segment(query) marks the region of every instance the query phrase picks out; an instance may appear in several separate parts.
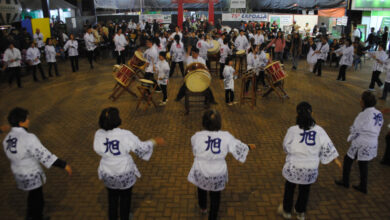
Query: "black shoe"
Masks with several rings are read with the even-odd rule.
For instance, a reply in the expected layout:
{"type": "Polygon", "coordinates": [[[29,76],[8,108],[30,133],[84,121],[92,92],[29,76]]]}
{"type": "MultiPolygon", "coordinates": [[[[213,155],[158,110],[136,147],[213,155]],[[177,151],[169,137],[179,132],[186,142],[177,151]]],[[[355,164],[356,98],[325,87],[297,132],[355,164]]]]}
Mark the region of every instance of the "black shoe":
{"type": "Polygon", "coordinates": [[[380,163],[380,164],[390,166],[390,161],[381,160],[380,163]]]}
{"type": "Polygon", "coordinates": [[[386,100],[386,99],[382,97],[380,98],[378,99],[380,100],[386,100]]]}
{"type": "Polygon", "coordinates": [[[362,188],[360,185],[354,185],[353,188],[358,191],[363,192],[361,193],[367,194],[367,189],[362,188]]]}
{"type": "Polygon", "coordinates": [[[349,188],[349,184],[344,183],[342,180],[336,180],[334,181],[336,185],[342,186],[346,188],[349,188]]]}

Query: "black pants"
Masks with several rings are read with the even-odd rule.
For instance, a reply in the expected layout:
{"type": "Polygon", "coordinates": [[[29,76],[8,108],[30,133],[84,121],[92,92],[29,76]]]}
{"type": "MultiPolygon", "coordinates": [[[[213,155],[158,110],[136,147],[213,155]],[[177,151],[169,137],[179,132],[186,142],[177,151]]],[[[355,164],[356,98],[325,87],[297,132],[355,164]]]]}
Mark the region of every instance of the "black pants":
{"type": "Polygon", "coordinates": [[[125,54],[125,50],[121,51],[120,54],[117,50],[116,53],[117,59],[117,63],[118,65],[123,64],[125,64],[125,57],[126,59],[125,54]]]}
{"type": "Polygon", "coordinates": [[[381,73],[380,71],[373,71],[370,84],[369,87],[370,89],[374,89],[375,85],[375,82],[380,88],[383,84],[379,77],[381,73]]]}
{"type": "Polygon", "coordinates": [[[298,193],[298,198],[295,205],[295,210],[300,213],[302,213],[306,212],[306,208],[308,201],[310,190],[310,184],[304,185],[292,183],[286,180],[285,187],[284,197],[283,202],[283,206],[284,212],[289,213],[291,213],[293,205],[294,192],[295,190],[296,185],[298,185],[299,192],[298,193]]]}
{"type": "MultiPolygon", "coordinates": [[[[216,220],[218,214],[220,201],[221,195],[221,191],[209,191],[210,197],[210,205],[209,220],[216,220]]],[[[198,188],[198,200],[200,208],[204,210],[205,209],[207,209],[207,191],[206,191],[202,189],[198,188]]]]}
{"type": "Polygon", "coordinates": [[[382,159],[382,162],[386,164],[389,164],[390,166],[390,131],[386,136],[386,147],[384,155],[382,159]]]}
{"type": "Polygon", "coordinates": [[[60,76],[59,75],[57,64],[56,62],[49,62],[48,65],[49,65],[48,69],[49,73],[49,76],[52,76],[51,72],[52,68],[53,65],[54,67],[54,68],[56,76],[60,76]]]}
{"type": "MultiPolygon", "coordinates": [[[[154,82],[154,84],[157,84],[157,82],[154,78],[154,74],[150,72],[146,72],[144,76],[145,79],[150,80],[154,82]]],[[[156,90],[160,90],[160,88],[161,87],[157,86],[156,90]]]]}
{"type": "Polygon", "coordinates": [[[7,70],[9,77],[9,84],[11,85],[13,81],[14,78],[16,78],[17,84],[20,89],[21,87],[21,77],[20,75],[21,71],[21,67],[9,67],[7,70]]]}
{"type": "Polygon", "coordinates": [[[231,89],[225,89],[225,99],[226,103],[229,103],[234,101],[234,91],[231,89]]]}
{"type": "Polygon", "coordinates": [[[339,72],[337,80],[340,80],[345,81],[346,79],[346,73],[347,65],[342,65],[339,70],[339,72]]]}
{"type": "Polygon", "coordinates": [[[225,65],[224,63],[220,63],[220,79],[224,79],[223,73],[225,65]]]}
{"type": "Polygon", "coordinates": [[[39,188],[32,190],[31,189],[28,193],[27,200],[27,218],[25,219],[32,220],[41,220],[43,219],[44,199],[43,195],[43,191],[42,187],[39,187],[39,188]]]}
{"type": "Polygon", "coordinates": [[[206,65],[209,70],[211,69],[210,65],[210,61],[206,59],[205,58],[206,62],[206,65]]]}
{"type": "Polygon", "coordinates": [[[164,103],[167,99],[167,85],[160,85],[161,91],[162,89],[163,97],[163,101],[164,103]]]}
{"type": "MultiPolygon", "coordinates": [[[[206,102],[211,103],[216,103],[215,99],[212,92],[210,88],[207,88],[205,92],[206,92],[206,102]]],[[[178,101],[182,99],[185,95],[186,91],[186,87],[184,83],[179,90],[179,92],[176,97],[176,101],[178,101]]]]}
{"type": "Polygon", "coordinates": [[[118,216],[118,205],[119,207],[120,219],[123,220],[129,220],[130,208],[131,205],[132,187],[131,188],[122,190],[118,189],[113,189],[107,188],[108,192],[108,204],[109,202],[108,208],[109,220],[117,220],[118,216]]]}
{"type": "Polygon", "coordinates": [[[385,83],[383,91],[381,99],[382,97],[382,99],[386,99],[387,98],[387,94],[390,90],[390,83],[386,82],[385,83]]]}
{"type": "Polygon", "coordinates": [[[184,66],[183,61],[181,62],[173,62],[172,60],[170,68],[170,76],[171,78],[175,70],[176,64],[179,64],[180,70],[182,74],[183,78],[185,76],[184,73],[184,66]]]}
{"type": "MultiPolygon", "coordinates": [[[[368,161],[358,161],[359,168],[360,172],[360,187],[363,189],[367,190],[367,186],[368,170],[368,161]]],[[[343,180],[344,184],[349,185],[349,181],[351,168],[354,160],[347,155],[344,157],[343,170],[343,180]]]]}
{"type": "Polygon", "coordinates": [[[78,56],[69,56],[71,63],[72,71],[75,72],[79,70],[78,60],[78,56]]]}
{"type": "Polygon", "coordinates": [[[87,51],[87,57],[91,68],[93,68],[93,62],[94,54],[94,50],[90,50],[92,51],[87,51]]]}
{"type": "Polygon", "coordinates": [[[30,68],[32,68],[33,76],[34,81],[38,81],[37,76],[36,78],[36,74],[37,68],[38,68],[41,74],[42,78],[42,79],[46,79],[46,77],[44,73],[43,69],[41,65],[41,63],[40,63],[36,65],[34,65],[30,68]]]}
{"type": "Polygon", "coordinates": [[[256,78],[256,89],[259,83],[260,82],[264,87],[265,85],[265,73],[264,71],[260,71],[258,76],[256,78]]]}
{"type": "Polygon", "coordinates": [[[318,70],[318,74],[316,75],[321,76],[322,74],[322,63],[325,61],[321,59],[318,59],[317,62],[314,67],[313,73],[316,73],[318,70]]]}

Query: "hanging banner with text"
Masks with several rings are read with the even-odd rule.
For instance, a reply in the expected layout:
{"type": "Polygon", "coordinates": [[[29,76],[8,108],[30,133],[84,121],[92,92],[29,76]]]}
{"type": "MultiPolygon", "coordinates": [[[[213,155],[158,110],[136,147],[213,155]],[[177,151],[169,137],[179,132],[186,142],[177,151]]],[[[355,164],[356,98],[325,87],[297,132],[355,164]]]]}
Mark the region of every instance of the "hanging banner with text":
{"type": "Polygon", "coordinates": [[[257,21],[255,22],[262,21],[268,21],[268,15],[265,13],[223,13],[222,16],[222,21],[247,21],[245,22],[253,21],[257,21]]]}
{"type": "Polygon", "coordinates": [[[246,0],[231,0],[230,4],[230,8],[246,8],[246,0]]]}
{"type": "Polygon", "coordinates": [[[171,23],[171,15],[155,14],[143,14],[139,16],[140,20],[144,20],[149,23],[151,23],[155,20],[159,23],[171,23]]]}

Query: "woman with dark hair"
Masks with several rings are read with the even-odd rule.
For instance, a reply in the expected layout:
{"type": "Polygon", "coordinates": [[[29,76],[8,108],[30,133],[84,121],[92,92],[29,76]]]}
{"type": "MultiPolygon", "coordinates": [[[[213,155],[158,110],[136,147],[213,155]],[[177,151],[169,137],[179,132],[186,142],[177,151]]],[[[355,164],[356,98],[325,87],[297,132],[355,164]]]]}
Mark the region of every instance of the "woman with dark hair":
{"type": "Polygon", "coordinates": [[[54,45],[53,47],[53,42],[51,38],[47,38],[46,41],[45,51],[46,61],[48,64],[48,72],[50,77],[52,77],[53,76],[51,72],[53,65],[54,67],[54,68],[56,76],[60,76],[60,73],[59,75],[56,59],[56,55],[60,55],[56,52],[54,45]]]}
{"type": "Polygon", "coordinates": [[[344,159],[342,180],[335,180],[335,184],[349,188],[349,179],[351,167],[354,160],[358,160],[358,162],[360,173],[360,184],[353,186],[353,188],[363,193],[367,194],[368,162],[375,158],[377,155],[378,139],[383,122],[383,117],[381,112],[375,108],[376,102],[375,95],[368,91],[364,91],[361,97],[360,104],[362,110],[355,119],[353,124],[350,129],[350,134],[348,137],[348,141],[352,143],[344,159]]]}
{"type": "Polygon", "coordinates": [[[285,40],[282,32],[280,30],[277,34],[277,37],[272,40],[271,41],[267,46],[267,48],[268,48],[274,45],[274,51],[275,57],[273,57],[273,60],[279,60],[282,64],[283,62],[283,52],[286,45],[286,41],[285,40]]]}
{"type": "Polygon", "coordinates": [[[318,171],[319,163],[327,164],[333,161],[341,168],[341,162],[337,159],[338,153],[331,140],[323,128],[317,125],[312,116],[312,108],[310,104],[306,102],[302,102],[297,105],[297,112],[296,125],[289,128],[283,142],[283,148],[287,155],[282,174],[286,181],[285,186],[283,203],[278,208],[278,213],[286,219],[291,219],[291,215],[292,211],[294,194],[295,187],[298,185],[299,191],[298,198],[294,209],[297,215],[297,219],[301,220],[305,219],[305,214],[308,201],[311,184],[315,183],[318,176],[318,171]]]}
{"type": "Polygon", "coordinates": [[[183,77],[184,77],[184,63],[183,63],[185,56],[185,52],[183,43],[180,40],[180,36],[175,34],[174,41],[171,46],[170,50],[171,60],[172,60],[170,68],[170,72],[169,76],[171,77],[173,74],[175,70],[176,64],[179,64],[180,70],[183,77]]]}
{"type": "Polygon", "coordinates": [[[109,220],[117,220],[118,214],[118,207],[120,207],[120,220],[129,220],[131,200],[132,188],[136,181],[141,175],[129,153],[133,152],[139,157],[147,161],[149,160],[153,152],[153,146],[165,146],[165,140],[159,137],[151,139],[147,141],[142,141],[130,131],[119,128],[121,121],[119,114],[119,110],[116,108],[110,107],[103,110],[99,118],[99,123],[100,129],[95,133],[94,142],[94,151],[102,157],[100,163],[98,170],[99,179],[103,180],[104,184],[108,191],[108,210],[109,220]]]}
{"type": "Polygon", "coordinates": [[[354,47],[353,49],[352,43],[350,39],[346,39],[345,41],[345,45],[335,51],[334,51],[338,56],[342,55],[339,63],[340,67],[339,74],[337,80],[345,81],[346,79],[346,69],[350,66],[352,66],[353,61],[354,47]]]}
{"type": "Polygon", "coordinates": [[[246,145],[226,131],[221,131],[222,121],[221,116],[217,110],[208,110],[203,115],[202,123],[204,130],[195,133],[191,138],[192,150],[195,158],[193,165],[188,176],[188,181],[197,186],[198,196],[198,203],[201,209],[202,214],[207,214],[207,192],[209,192],[211,201],[209,217],[209,220],[213,220],[217,219],[220,200],[221,192],[225,187],[225,185],[228,180],[228,172],[225,158],[229,152],[233,154],[234,158],[243,163],[246,159],[249,150],[256,147],[252,144],[246,145]]]}
{"type": "Polygon", "coordinates": [[[12,128],[3,141],[4,150],[6,155],[10,161],[12,173],[14,174],[15,180],[18,188],[28,192],[27,201],[27,215],[26,219],[39,220],[43,219],[44,200],[43,189],[42,188],[46,181],[46,177],[40,163],[44,165],[48,169],[54,166],[64,169],[70,176],[72,173],[72,169],[68,164],[49,151],[40,141],[37,136],[32,133],[28,132],[29,124],[30,126],[29,113],[26,109],[16,107],[8,114],[8,122],[12,128]]]}

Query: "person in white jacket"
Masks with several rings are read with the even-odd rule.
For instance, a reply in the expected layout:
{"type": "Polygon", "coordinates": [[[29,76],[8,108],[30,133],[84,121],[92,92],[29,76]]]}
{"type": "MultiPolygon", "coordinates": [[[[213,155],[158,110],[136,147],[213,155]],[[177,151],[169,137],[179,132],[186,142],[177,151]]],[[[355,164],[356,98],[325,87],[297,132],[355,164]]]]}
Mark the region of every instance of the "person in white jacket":
{"type": "Polygon", "coordinates": [[[78,41],[76,40],[75,39],[73,34],[70,34],[70,38],[66,43],[64,46],[64,50],[67,51],[68,51],[68,55],[70,59],[71,63],[72,71],[75,72],[79,70],[78,59],[78,54],[79,56],[78,49],[78,41]]]}
{"type": "Polygon", "coordinates": [[[47,38],[46,42],[45,51],[46,61],[48,64],[48,72],[50,77],[52,77],[53,76],[51,72],[53,65],[54,67],[56,76],[60,76],[57,65],[56,58],[57,53],[54,46],[53,47],[53,43],[51,39],[52,38],[47,38]]]}
{"type": "Polygon", "coordinates": [[[16,78],[18,87],[20,88],[22,87],[21,82],[21,78],[20,74],[21,70],[21,54],[19,49],[14,47],[14,43],[10,42],[9,46],[5,51],[3,57],[3,61],[7,67],[7,71],[9,75],[9,84],[11,85],[13,81],[14,78],[16,78]]]}
{"type": "Polygon", "coordinates": [[[313,73],[315,74],[318,71],[317,77],[322,75],[322,64],[326,61],[328,54],[329,50],[329,46],[327,37],[326,36],[322,36],[321,38],[321,42],[316,44],[316,51],[313,53],[318,55],[317,60],[317,61],[314,67],[313,73]]]}
{"type": "Polygon", "coordinates": [[[115,50],[117,57],[117,63],[118,65],[123,64],[125,64],[126,60],[125,62],[126,55],[125,52],[125,48],[128,44],[128,41],[122,32],[122,29],[118,29],[117,33],[114,37],[113,39],[115,46],[115,50]]]}
{"type": "Polygon", "coordinates": [[[206,62],[206,66],[210,69],[210,63],[208,59],[208,50],[214,47],[214,45],[212,41],[208,42],[211,39],[209,35],[200,34],[199,37],[200,40],[196,43],[196,46],[199,50],[199,56],[203,58],[206,62]]]}
{"type": "Polygon", "coordinates": [[[207,110],[203,115],[202,124],[204,130],[195,133],[191,138],[192,151],[194,156],[194,161],[187,180],[197,187],[198,195],[198,203],[202,213],[207,213],[207,192],[209,192],[211,199],[210,205],[209,220],[213,220],[217,219],[219,207],[221,192],[225,187],[228,177],[227,162],[226,164],[225,158],[229,152],[232,156],[243,164],[245,161],[248,153],[250,149],[254,149],[256,145],[250,144],[248,145],[243,143],[228,132],[229,131],[221,131],[222,123],[221,115],[215,110],[207,110]]]}
{"type": "Polygon", "coordinates": [[[369,162],[377,156],[378,143],[378,139],[382,126],[384,122],[382,113],[375,108],[376,102],[375,95],[368,91],[362,93],[360,104],[362,110],[355,119],[353,124],[350,128],[350,134],[347,141],[352,143],[344,158],[343,171],[341,180],[336,180],[335,184],[349,188],[350,181],[349,180],[351,167],[354,160],[358,161],[360,176],[360,185],[354,185],[353,188],[363,193],[367,194],[368,164],[369,162]]]}
{"type": "Polygon", "coordinates": [[[375,83],[380,87],[384,86],[383,85],[383,84],[379,77],[380,77],[380,75],[383,70],[383,62],[385,62],[387,60],[388,56],[386,52],[387,51],[384,51],[383,45],[379,45],[378,47],[378,51],[369,52],[369,55],[374,59],[373,70],[371,80],[369,87],[370,92],[371,91],[374,91],[375,83]]]}
{"type": "Polygon", "coordinates": [[[345,81],[346,79],[346,69],[351,66],[352,66],[353,62],[353,60],[354,48],[350,39],[346,39],[344,45],[338,49],[334,51],[338,56],[341,56],[341,58],[339,62],[340,67],[339,72],[337,79],[338,80],[345,81]]]}
{"type": "Polygon", "coordinates": [[[339,155],[331,140],[323,128],[317,125],[312,116],[312,106],[307,102],[302,102],[297,105],[296,110],[297,111],[296,124],[288,129],[283,141],[283,148],[286,154],[286,159],[283,167],[282,174],[286,180],[285,185],[283,203],[278,208],[277,212],[286,219],[291,219],[291,215],[293,206],[294,192],[297,185],[299,189],[298,199],[295,204],[295,211],[299,220],[304,220],[309,196],[310,188],[312,184],[316,182],[319,172],[319,163],[328,164],[333,161],[341,168],[341,163],[337,158],[339,155]]]}
{"type": "Polygon", "coordinates": [[[32,42],[31,45],[31,47],[29,47],[26,53],[26,59],[31,67],[33,73],[33,77],[34,81],[38,81],[36,74],[37,68],[38,68],[41,74],[43,80],[46,80],[47,78],[44,73],[43,68],[42,69],[40,58],[41,54],[38,48],[36,47],[34,42],[32,42]]]}
{"type": "Polygon", "coordinates": [[[38,220],[43,219],[44,199],[42,188],[46,181],[46,177],[40,163],[44,165],[48,169],[54,166],[64,169],[71,175],[72,171],[71,167],[64,161],[60,159],[46,148],[42,144],[36,135],[28,131],[30,123],[28,110],[16,107],[8,114],[8,121],[12,128],[3,141],[3,148],[6,155],[10,161],[12,173],[13,173],[18,189],[28,192],[27,201],[27,214],[26,219],[38,220]]]}
{"type": "Polygon", "coordinates": [[[169,76],[172,77],[172,76],[175,71],[176,64],[179,64],[180,70],[183,77],[185,76],[184,67],[184,62],[183,64],[185,57],[185,49],[183,44],[180,40],[180,36],[175,34],[174,41],[171,45],[170,51],[171,59],[170,73],[169,76]]]}
{"type": "Polygon", "coordinates": [[[151,158],[154,146],[166,144],[162,138],[154,138],[147,141],[142,141],[130,131],[119,128],[121,121],[119,114],[119,109],[111,107],[102,110],[99,119],[99,123],[100,129],[97,130],[94,137],[93,149],[101,158],[98,170],[98,176],[103,182],[108,192],[108,215],[110,220],[118,220],[118,207],[120,207],[120,219],[129,219],[131,200],[132,189],[137,179],[141,177],[140,173],[129,152],[133,152],[140,158],[147,161],[151,158]]]}
{"type": "MultiPolygon", "coordinates": [[[[223,41],[222,45],[221,43],[220,54],[220,61],[219,59],[220,67],[220,79],[224,79],[223,74],[224,69],[226,61],[229,55],[232,55],[232,51],[229,47],[228,42],[229,42],[228,38],[224,38],[223,41]]],[[[223,34],[222,36],[224,36],[223,34]]]]}
{"type": "Polygon", "coordinates": [[[235,46],[235,47],[238,51],[243,50],[245,50],[246,51],[250,46],[249,42],[247,38],[244,34],[244,30],[240,30],[240,34],[236,39],[234,42],[235,46]]]}
{"type": "Polygon", "coordinates": [[[92,33],[92,29],[90,26],[87,30],[87,31],[84,36],[84,40],[87,52],[87,54],[88,60],[90,64],[90,68],[92,69],[95,67],[93,66],[94,50],[95,50],[97,46],[96,45],[96,40],[94,34],[92,33]]]}
{"type": "Polygon", "coordinates": [[[237,102],[234,102],[234,80],[237,76],[236,72],[235,74],[235,70],[232,66],[233,64],[233,60],[228,58],[226,61],[227,62],[224,68],[223,72],[224,82],[225,96],[225,100],[227,105],[232,106],[233,104],[237,104],[237,102]]]}
{"type": "Polygon", "coordinates": [[[34,33],[33,38],[35,42],[38,49],[43,50],[44,46],[45,46],[44,41],[44,37],[42,33],[41,33],[39,28],[37,28],[35,34],[34,33]]]}
{"type": "Polygon", "coordinates": [[[166,60],[166,52],[162,51],[159,54],[159,61],[158,61],[156,66],[155,66],[157,74],[158,74],[158,78],[157,82],[162,91],[163,95],[163,99],[161,103],[159,104],[162,106],[166,105],[167,101],[168,101],[167,96],[167,87],[170,74],[170,68],[168,63],[166,60]]]}
{"type": "Polygon", "coordinates": [[[259,29],[258,28],[257,33],[254,37],[255,41],[254,43],[255,45],[259,46],[264,43],[264,36],[262,32],[263,31],[259,29]]]}
{"type": "MultiPolygon", "coordinates": [[[[381,98],[378,99],[382,100],[386,100],[387,96],[387,93],[390,92],[390,59],[388,59],[383,62],[381,62],[383,66],[383,70],[385,73],[386,74],[384,87],[381,98]]],[[[388,157],[390,154],[390,142],[385,141],[388,143],[386,145],[388,146],[386,152],[388,152],[384,155],[387,155],[388,159],[390,159],[390,157],[388,157]]],[[[390,160],[384,159],[384,161],[389,162],[390,162],[390,160]]],[[[389,136],[390,138],[390,133],[389,136]]],[[[386,139],[387,141],[387,136],[386,139]]],[[[389,164],[390,166],[390,163],[389,164]]]]}

